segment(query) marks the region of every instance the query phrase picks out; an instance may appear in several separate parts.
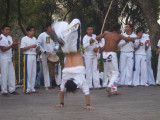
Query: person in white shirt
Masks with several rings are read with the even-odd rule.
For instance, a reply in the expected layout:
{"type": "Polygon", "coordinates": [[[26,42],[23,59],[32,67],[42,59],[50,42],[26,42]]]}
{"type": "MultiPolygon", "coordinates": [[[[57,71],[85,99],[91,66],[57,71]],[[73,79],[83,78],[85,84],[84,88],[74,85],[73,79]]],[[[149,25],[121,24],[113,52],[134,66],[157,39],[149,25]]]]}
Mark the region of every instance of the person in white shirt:
{"type": "Polygon", "coordinates": [[[9,91],[10,94],[15,94],[15,95],[19,93],[15,92],[15,73],[12,61],[12,48],[15,48],[17,46],[18,42],[17,38],[16,40],[15,38],[13,41],[11,36],[9,36],[10,32],[10,27],[7,25],[3,25],[2,28],[2,32],[0,40],[0,59],[1,75],[1,85],[2,95],[5,96],[9,96],[8,91],[9,91]],[[8,85],[8,89],[7,88],[8,85]]]}
{"type": "Polygon", "coordinates": [[[135,86],[139,85],[148,86],[147,83],[148,79],[147,70],[146,55],[147,46],[148,42],[148,34],[147,36],[144,32],[144,29],[141,27],[139,27],[136,32],[136,33],[138,36],[142,36],[140,40],[139,38],[139,44],[137,48],[135,49],[136,65],[133,77],[133,85],[135,86]]]}
{"type": "Polygon", "coordinates": [[[156,84],[159,85],[160,85],[160,40],[159,40],[157,45],[158,47],[158,49],[156,53],[157,54],[159,55],[158,60],[157,73],[156,84]]]}
{"type": "MultiPolygon", "coordinates": [[[[120,50],[121,51],[120,56],[120,79],[118,83],[120,85],[126,85],[131,86],[133,85],[132,80],[133,82],[133,75],[134,59],[134,50],[135,52],[134,48],[138,47],[138,43],[140,42],[135,41],[131,42],[133,41],[128,41],[128,42],[124,40],[121,40],[119,44],[120,50]]],[[[133,32],[133,25],[131,24],[126,24],[125,28],[125,32],[127,32],[122,34],[123,35],[126,37],[136,37],[136,36],[133,32]]]]}
{"type": "MultiPolygon", "coordinates": [[[[152,67],[151,60],[152,56],[151,47],[149,36],[148,34],[148,40],[146,41],[148,41],[146,53],[146,56],[147,60],[146,58],[147,62],[147,71],[148,79],[147,84],[150,85],[155,85],[155,81],[152,67]]],[[[146,35],[147,37],[147,34],[146,35]]]]}
{"type": "Polygon", "coordinates": [[[83,38],[83,46],[85,50],[84,52],[84,56],[86,69],[86,79],[89,86],[89,88],[93,88],[94,85],[94,88],[98,88],[100,87],[99,74],[99,70],[97,68],[97,62],[98,64],[96,53],[94,50],[96,47],[97,49],[98,43],[97,39],[96,41],[96,36],[97,35],[93,34],[93,27],[89,26],[88,26],[86,31],[87,33],[83,38]],[[93,84],[92,86],[92,82],[93,80],[93,84]]]}
{"type": "Polygon", "coordinates": [[[23,37],[21,41],[21,45],[20,48],[24,55],[24,93],[29,94],[33,93],[37,93],[39,92],[34,89],[36,77],[36,63],[37,65],[36,58],[36,50],[40,49],[40,47],[37,47],[37,41],[35,37],[34,36],[34,28],[33,26],[29,26],[26,28],[27,34],[27,36],[23,37]]]}
{"type": "Polygon", "coordinates": [[[56,54],[56,50],[60,47],[58,45],[56,48],[55,42],[51,39],[49,33],[50,35],[51,29],[51,23],[47,23],[45,27],[46,31],[40,34],[38,38],[38,42],[37,45],[40,46],[40,50],[42,54],[42,64],[43,68],[44,84],[47,91],[50,86],[51,86],[50,81],[49,69],[48,67],[47,60],[48,56],[55,54],[56,54]]]}

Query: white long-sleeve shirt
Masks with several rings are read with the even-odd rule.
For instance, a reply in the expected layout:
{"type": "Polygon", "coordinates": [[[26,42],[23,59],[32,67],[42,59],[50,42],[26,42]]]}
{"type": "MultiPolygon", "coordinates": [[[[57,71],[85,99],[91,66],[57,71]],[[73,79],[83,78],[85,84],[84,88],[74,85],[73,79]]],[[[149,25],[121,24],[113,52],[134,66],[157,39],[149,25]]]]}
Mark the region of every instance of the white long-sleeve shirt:
{"type": "MultiPolygon", "coordinates": [[[[131,52],[135,51],[134,48],[137,48],[139,44],[139,41],[137,40],[135,40],[134,44],[132,41],[128,42],[124,41],[126,40],[121,40],[119,44],[120,48],[120,51],[123,52],[131,52]]],[[[125,33],[121,34],[126,37],[131,37],[129,38],[133,37],[137,37],[137,35],[133,33],[129,35],[125,33]]]]}
{"type": "Polygon", "coordinates": [[[94,34],[92,34],[92,36],[85,35],[83,39],[83,46],[85,50],[84,55],[88,55],[86,56],[90,55],[92,56],[97,54],[94,52],[94,48],[97,48],[98,44],[98,41],[96,39],[96,35],[94,34]],[[91,37],[93,39],[95,39],[95,42],[90,44],[91,37]]]}
{"type": "Polygon", "coordinates": [[[56,54],[56,51],[55,53],[54,49],[58,49],[59,48],[59,44],[58,43],[54,44],[56,43],[50,38],[50,34],[49,36],[46,32],[44,32],[40,34],[38,38],[37,45],[40,46],[40,50],[42,53],[42,57],[49,57],[43,53],[46,51],[47,52],[53,53],[51,54],[56,54]],[[56,46],[57,44],[57,48],[56,46]]]}

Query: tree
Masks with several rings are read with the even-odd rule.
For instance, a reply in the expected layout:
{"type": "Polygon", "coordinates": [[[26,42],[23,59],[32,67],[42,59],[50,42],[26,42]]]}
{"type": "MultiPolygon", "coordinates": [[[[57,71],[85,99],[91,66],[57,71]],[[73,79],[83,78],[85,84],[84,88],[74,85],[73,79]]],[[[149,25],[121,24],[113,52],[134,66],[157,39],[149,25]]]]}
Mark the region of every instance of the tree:
{"type": "Polygon", "coordinates": [[[154,9],[152,3],[152,1],[148,0],[138,0],[139,3],[143,11],[144,16],[145,16],[149,31],[151,42],[154,48],[156,46],[158,41],[160,38],[160,33],[159,35],[160,31],[160,26],[157,21],[157,17],[156,17],[154,9]]]}

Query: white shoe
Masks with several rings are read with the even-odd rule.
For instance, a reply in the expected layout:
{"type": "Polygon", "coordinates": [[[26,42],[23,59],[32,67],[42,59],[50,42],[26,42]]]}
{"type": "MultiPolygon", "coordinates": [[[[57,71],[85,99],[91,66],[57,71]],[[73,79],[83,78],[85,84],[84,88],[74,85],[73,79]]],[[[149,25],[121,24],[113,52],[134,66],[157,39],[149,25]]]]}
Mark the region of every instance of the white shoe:
{"type": "Polygon", "coordinates": [[[49,90],[47,86],[46,89],[47,92],[49,90]]]}
{"type": "Polygon", "coordinates": [[[150,85],[146,84],[144,85],[147,87],[150,85]]]}

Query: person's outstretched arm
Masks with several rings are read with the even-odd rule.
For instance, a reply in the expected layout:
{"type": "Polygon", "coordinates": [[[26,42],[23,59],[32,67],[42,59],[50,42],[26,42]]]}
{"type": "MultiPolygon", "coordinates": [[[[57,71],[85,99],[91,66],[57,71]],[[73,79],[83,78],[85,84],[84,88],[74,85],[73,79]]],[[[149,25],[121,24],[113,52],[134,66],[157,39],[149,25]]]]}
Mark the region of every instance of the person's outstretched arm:
{"type": "Polygon", "coordinates": [[[120,39],[122,39],[126,41],[135,41],[136,39],[140,39],[142,37],[138,36],[136,37],[132,37],[130,38],[131,37],[126,37],[122,35],[120,35],[120,39]]]}
{"type": "Polygon", "coordinates": [[[60,94],[60,104],[58,105],[53,106],[56,108],[60,108],[64,107],[64,96],[65,92],[61,91],[60,94]]]}
{"type": "Polygon", "coordinates": [[[90,103],[90,95],[88,94],[89,95],[85,95],[86,101],[86,106],[83,108],[86,109],[91,110],[95,108],[91,106],[90,103]]]}

